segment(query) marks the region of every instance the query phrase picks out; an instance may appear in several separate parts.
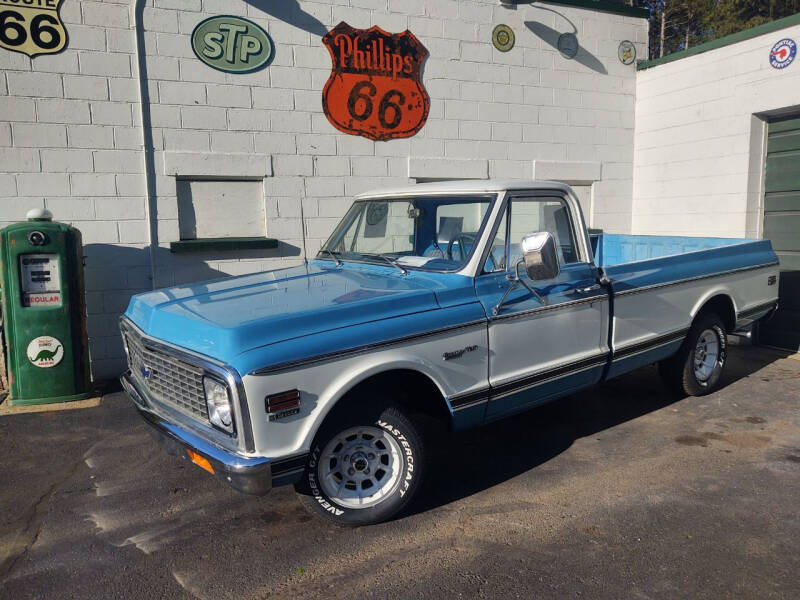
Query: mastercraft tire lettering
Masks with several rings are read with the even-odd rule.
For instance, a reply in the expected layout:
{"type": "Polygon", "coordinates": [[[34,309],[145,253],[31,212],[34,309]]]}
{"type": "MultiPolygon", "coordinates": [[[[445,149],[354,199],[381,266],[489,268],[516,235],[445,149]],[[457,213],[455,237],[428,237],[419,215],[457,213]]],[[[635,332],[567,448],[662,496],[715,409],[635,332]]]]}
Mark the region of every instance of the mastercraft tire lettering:
{"type": "Polygon", "coordinates": [[[296,488],[304,505],[313,513],[341,526],[356,526],[376,523],[388,520],[403,510],[412,499],[420,485],[423,451],[421,437],[415,424],[399,407],[392,406],[384,409],[377,418],[335,418],[323,428],[313,445],[303,478],[296,488]]]}

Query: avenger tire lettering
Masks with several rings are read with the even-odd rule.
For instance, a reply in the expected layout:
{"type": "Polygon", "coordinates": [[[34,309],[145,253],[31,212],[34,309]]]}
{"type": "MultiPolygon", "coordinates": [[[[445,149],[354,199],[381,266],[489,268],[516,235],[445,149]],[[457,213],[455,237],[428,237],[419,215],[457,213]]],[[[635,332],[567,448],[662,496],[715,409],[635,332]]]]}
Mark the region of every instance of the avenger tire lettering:
{"type": "Polygon", "coordinates": [[[305,507],[311,512],[341,526],[357,526],[377,523],[391,518],[404,509],[414,496],[420,484],[423,452],[421,438],[415,425],[397,406],[388,406],[375,418],[342,415],[324,426],[315,439],[302,480],[295,486],[305,507]]]}

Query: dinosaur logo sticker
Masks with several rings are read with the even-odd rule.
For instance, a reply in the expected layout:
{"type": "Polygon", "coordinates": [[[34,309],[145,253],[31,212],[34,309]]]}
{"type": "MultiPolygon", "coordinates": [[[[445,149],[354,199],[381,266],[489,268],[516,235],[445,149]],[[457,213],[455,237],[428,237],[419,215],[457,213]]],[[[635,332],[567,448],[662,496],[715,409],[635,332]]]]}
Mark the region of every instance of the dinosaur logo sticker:
{"type": "Polygon", "coordinates": [[[27,350],[27,356],[30,362],[34,365],[41,368],[51,368],[59,364],[62,360],[64,356],[64,351],[61,343],[58,339],[47,336],[42,336],[36,338],[29,343],[27,350]]]}

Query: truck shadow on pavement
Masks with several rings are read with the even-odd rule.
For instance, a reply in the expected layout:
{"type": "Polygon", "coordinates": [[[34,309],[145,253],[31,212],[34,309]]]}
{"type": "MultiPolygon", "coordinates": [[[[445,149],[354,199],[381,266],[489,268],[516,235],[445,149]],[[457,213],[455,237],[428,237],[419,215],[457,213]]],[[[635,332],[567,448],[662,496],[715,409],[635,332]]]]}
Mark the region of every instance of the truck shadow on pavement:
{"type": "MultiPolygon", "coordinates": [[[[655,366],[649,366],[576,394],[542,405],[531,410],[473,430],[436,436],[428,448],[431,463],[426,476],[425,488],[410,512],[419,513],[436,508],[475,494],[542,466],[571,447],[576,440],[600,434],[627,422],[679,403],[684,400],[665,387],[655,366]]],[[[724,399],[726,388],[737,381],[746,378],[788,354],[782,352],[751,347],[735,347],[730,353],[721,388],[710,397],[720,396],[724,399]]]]}

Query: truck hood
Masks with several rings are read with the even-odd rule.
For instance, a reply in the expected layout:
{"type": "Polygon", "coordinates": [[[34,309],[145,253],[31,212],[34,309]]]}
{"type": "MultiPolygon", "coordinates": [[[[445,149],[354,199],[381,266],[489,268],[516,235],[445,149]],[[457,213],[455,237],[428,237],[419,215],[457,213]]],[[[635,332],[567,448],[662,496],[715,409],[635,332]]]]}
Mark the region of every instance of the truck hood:
{"type": "Polygon", "coordinates": [[[439,308],[433,279],[411,272],[406,277],[390,267],[350,264],[340,267],[313,263],[303,266],[159,290],[134,296],[125,314],[147,335],[226,362],[246,351],[295,338],[331,330],[439,308]]]}

